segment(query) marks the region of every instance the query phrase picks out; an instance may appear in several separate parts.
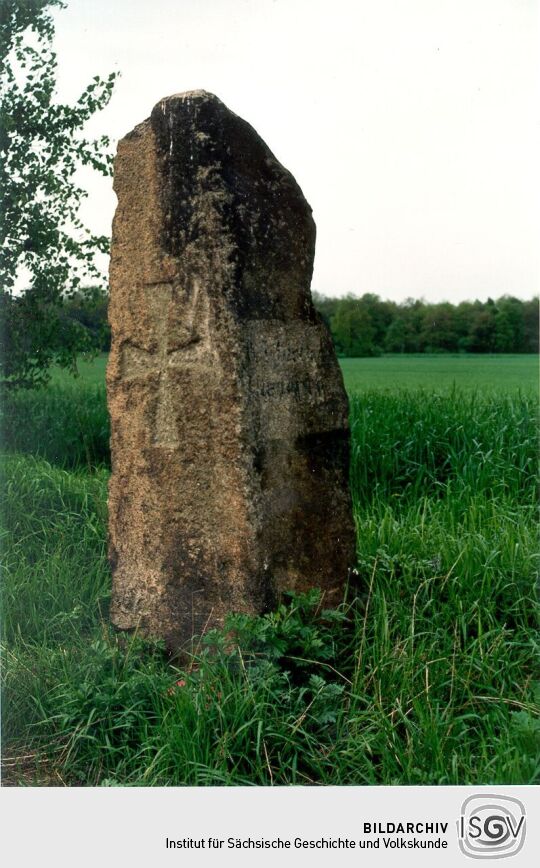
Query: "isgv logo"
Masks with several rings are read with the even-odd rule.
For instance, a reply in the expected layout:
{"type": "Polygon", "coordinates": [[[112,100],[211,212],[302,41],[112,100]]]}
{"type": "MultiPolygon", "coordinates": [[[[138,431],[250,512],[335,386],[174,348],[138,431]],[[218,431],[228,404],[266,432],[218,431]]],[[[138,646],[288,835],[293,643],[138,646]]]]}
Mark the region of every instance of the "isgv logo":
{"type": "Polygon", "coordinates": [[[513,797],[489,794],[469,796],[463,803],[460,817],[457,823],[459,845],[462,853],[472,858],[483,859],[505,858],[514,855],[520,851],[524,843],[526,831],[526,815],[525,808],[521,801],[513,797]]]}

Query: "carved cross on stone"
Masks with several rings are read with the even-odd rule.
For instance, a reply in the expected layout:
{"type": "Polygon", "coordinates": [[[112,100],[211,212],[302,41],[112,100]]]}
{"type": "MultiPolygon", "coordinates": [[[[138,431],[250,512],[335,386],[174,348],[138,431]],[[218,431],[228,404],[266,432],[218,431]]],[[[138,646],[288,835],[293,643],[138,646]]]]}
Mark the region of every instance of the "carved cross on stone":
{"type": "Polygon", "coordinates": [[[153,348],[149,349],[132,343],[125,344],[121,353],[121,372],[125,380],[145,378],[157,371],[159,380],[154,430],[152,436],[153,445],[171,448],[178,446],[179,441],[172,397],[171,371],[183,367],[189,362],[199,358],[207,342],[208,311],[207,305],[202,298],[199,285],[195,283],[185,320],[180,326],[171,328],[172,315],[177,304],[173,297],[173,288],[170,283],[149,285],[145,290],[148,306],[154,327],[155,342],[153,348]]]}

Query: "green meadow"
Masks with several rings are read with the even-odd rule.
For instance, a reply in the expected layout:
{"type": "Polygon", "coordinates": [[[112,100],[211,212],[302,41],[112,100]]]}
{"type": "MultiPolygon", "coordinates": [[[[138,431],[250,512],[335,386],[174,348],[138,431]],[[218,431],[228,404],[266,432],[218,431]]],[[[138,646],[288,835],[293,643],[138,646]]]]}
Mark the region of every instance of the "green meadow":
{"type": "Polygon", "coordinates": [[[538,608],[534,589],[538,570],[537,505],[537,358],[532,356],[440,356],[346,359],[341,362],[351,404],[351,483],[358,536],[358,563],[338,610],[327,612],[317,594],[284,598],[277,611],[262,617],[232,616],[227,633],[211,632],[194,644],[192,659],[181,667],[168,659],[160,643],[115,633],[108,624],[110,577],[106,557],[108,426],[103,380],[105,357],[81,364],[78,380],[56,371],[48,388],[5,396],[2,409],[3,474],[2,489],[2,730],[3,784],[51,785],[530,784],[539,780],[538,608]]]}

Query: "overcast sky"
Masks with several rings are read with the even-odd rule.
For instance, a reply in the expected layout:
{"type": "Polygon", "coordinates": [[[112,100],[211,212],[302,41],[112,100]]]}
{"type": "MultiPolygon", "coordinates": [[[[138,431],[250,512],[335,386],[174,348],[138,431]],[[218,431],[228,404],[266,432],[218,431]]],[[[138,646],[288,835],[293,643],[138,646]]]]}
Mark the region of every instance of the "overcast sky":
{"type": "MultiPolygon", "coordinates": [[[[67,9],[56,14],[60,98],[74,100],[92,76],[118,70],[122,73],[109,107],[91,122],[89,131],[119,138],[147,116],[160,97],[200,87],[213,92],[255,127],[281,162],[295,175],[313,209],[318,233],[313,288],[327,294],[374,292],[398,302],[411,295],[433,301],[496,297],[509,292],[525,299],[539,291],[538,218],[540,137],[538,119],[538,4],[533,0],[68,0],[67,9]]],[[[107,179],[85,175],[89,196],[83,214],[92,228],[108,234],[116,200],[107,179]]]]}

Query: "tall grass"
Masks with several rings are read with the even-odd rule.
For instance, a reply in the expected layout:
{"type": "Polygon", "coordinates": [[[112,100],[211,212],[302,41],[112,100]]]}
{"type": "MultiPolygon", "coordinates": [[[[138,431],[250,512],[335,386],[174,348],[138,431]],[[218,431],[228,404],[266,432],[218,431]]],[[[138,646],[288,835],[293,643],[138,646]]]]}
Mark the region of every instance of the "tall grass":
{"type": "MultiPolygon", "coordinates": [[[[107,471],[85,469],[96,461],[53,453],[60,467],[38,458],[13,455],[4,462],[5,572],[3,591],[3,729],[6,782],[121,785],[220,784],[528,784],[538,779],[538,725],[535,682],[537,540],[535,518],[536,401],[529,397],[371,392],[351,400],[352,450],[351,478],[359,543],[358,569],[337,612],[323,612],[317,594],[284,600],[278,611],[262,618],[233,617],[230,622],[238,641],[232,648],[229,635],[212,632],[194,646],[193,664],[180,669],[168,660],[160,644],[115,634],[106,623],[110,578],[105,560],[107,471]]],[[[81,400],[65,391],[64,401],[81,400]]]]}
{"type": "Polygon", "coordinates": [[[67,468],[85,467],[89,468],[110,463],[109,452],[110,427],[104,385],[89,385],[80,380],[64,385],[55,384],[35,390],[20,390],[1,394],[0,441],[5,451],[27,453],[44,458],[56,465],[67,468]]]}
{"type": "Polygon", "coordinates": [[[351,486],[357,505],[362,506],[381,498],[386,500],[397,497],[415,501],[426,496],[448,496],[450,489],[456,499],[463,494],[484,492],[494,497],[507,494],[518,503],[530,502],[535,496],[535,470],[537,459],[537,402],[528,394],[486,395],[479,392],[432,393],[416,390],[394,393],[368,392],[365,396],[353,395],[351,401],[352,452],[351,457],[351,486]]]}

